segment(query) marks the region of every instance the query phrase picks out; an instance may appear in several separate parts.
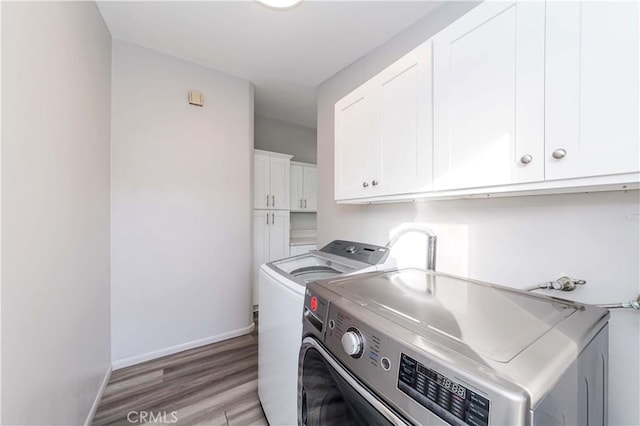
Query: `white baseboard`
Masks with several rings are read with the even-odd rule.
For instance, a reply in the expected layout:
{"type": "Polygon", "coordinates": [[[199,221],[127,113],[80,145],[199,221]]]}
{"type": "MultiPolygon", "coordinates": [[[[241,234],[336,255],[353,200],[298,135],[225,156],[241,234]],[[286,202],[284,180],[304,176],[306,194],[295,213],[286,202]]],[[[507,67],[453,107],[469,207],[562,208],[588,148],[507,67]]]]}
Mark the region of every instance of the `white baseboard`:
{"type": "Polygon", "coordinates": [[[92,423],[102,397],[109,381],[112,371],[112,366],[110,365],[107,370],[100,385],[99,389],[85,421],[84,426],[88,426],[92,423]]]}
{"type": "Polygon", "coordinates": [[[112,364],[113,370],[115,370],[130,366],[158,358],[198,347],[247,334],[253,331],[256,325],[252,322],[249,326],[239,329],[217,335],[204,338],[165,348],[142,354],[116,360],[112,364]]]}

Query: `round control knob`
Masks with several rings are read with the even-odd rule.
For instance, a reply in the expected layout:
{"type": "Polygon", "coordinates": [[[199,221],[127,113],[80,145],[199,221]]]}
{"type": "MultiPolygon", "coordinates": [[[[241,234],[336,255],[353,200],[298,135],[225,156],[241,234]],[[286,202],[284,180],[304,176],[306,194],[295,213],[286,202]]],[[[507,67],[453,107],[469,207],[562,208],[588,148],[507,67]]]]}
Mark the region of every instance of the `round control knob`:
{"type": "Polygon", "coordinates": [[[349,328],[343,335],[341,340],[343,348],[346,353],[354,358],[358,358],[362,356],[364,345],[362,337],[359,331],[354,328],[349,328]]]}
{"type": "Polygon", "coordinates": [[[354,253],[356,249],[356,246],[354,245],[350,245],[346,247],[345,250],[346,251],[349,253],[354,253]]]}

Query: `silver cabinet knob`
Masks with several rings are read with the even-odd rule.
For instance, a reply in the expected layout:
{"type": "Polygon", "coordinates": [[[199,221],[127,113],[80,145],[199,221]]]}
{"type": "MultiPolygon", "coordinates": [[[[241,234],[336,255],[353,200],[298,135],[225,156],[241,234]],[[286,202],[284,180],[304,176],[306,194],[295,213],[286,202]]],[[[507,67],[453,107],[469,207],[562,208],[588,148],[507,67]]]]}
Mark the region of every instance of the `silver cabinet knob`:
{"type": "Polygon", "coordinates": [[[565,157],[566,155],[566,150],[562,149],[557,149],[552,153],[552,157],[556,159],[561,159],[565,157]]]}
{"type": "Polygon", "coordinates": [[[374,180],[373,179],[372,184],[373,186],[377,186],[378,185],[378,181],[374,180]]]}
{"type": "Polygon", "coordinates": [[[368,182],[363,182],[362,186],[365,188],[369,186],[368,182]]]}
{"type": "Polygon", "coordinates": [[[526,154],[521,157],[520,162],[523,164],[529,164],[532,160],[533,159],[531,155],[527,154],[526,154]]]}

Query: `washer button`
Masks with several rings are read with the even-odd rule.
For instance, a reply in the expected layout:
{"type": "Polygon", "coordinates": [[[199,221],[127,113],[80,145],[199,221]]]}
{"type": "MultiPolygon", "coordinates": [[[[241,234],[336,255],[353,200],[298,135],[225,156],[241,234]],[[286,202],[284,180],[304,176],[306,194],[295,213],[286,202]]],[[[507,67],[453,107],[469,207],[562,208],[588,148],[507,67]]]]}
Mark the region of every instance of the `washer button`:
{"type": "Polygon", "coordinates": [[[334,329],[335,325],[335,323],[333,319],[329,320],[329,327],[330,329],[334,329]]]}
{"type": "Polygon", "coordinates": [[[380,362],[383,369],[383,370],[387,371],[390,370],[391,366],[390,360],[386,357],[382,357],[380,362]]]}

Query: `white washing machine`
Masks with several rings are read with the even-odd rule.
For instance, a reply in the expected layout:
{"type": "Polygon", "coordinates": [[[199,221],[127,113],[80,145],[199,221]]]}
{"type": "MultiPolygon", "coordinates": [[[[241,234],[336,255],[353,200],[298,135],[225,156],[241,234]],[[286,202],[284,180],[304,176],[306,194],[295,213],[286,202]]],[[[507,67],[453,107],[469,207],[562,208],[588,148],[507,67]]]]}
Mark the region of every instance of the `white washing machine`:
{"type": "Polygon", "coordinates": [[[321,279],[373,271],[383,264],[389,253],[389,249],[385,247],[348,241],[336,240],[319,250],[265,264],[260,269],[258,287],[260,304],[259,309],[259,333],[258,392],[267,419],[271,425],[283,426],[297,424],[298,353],[302,334],[302,315],[305,291],[307,283],[321,279]]]}

